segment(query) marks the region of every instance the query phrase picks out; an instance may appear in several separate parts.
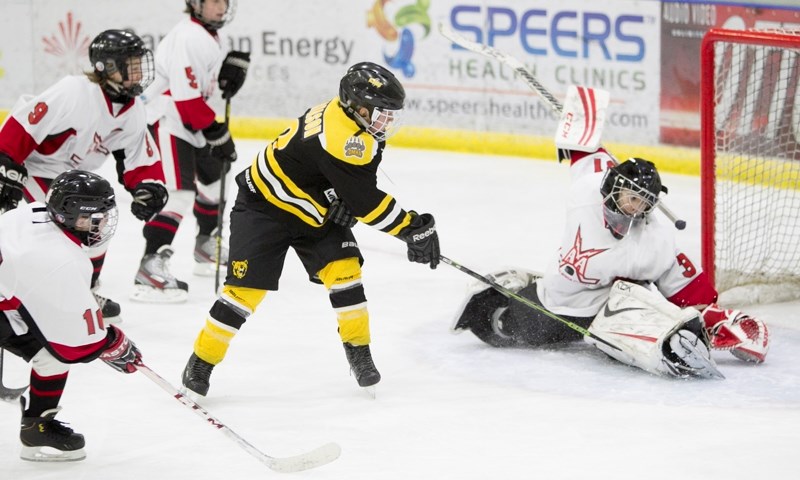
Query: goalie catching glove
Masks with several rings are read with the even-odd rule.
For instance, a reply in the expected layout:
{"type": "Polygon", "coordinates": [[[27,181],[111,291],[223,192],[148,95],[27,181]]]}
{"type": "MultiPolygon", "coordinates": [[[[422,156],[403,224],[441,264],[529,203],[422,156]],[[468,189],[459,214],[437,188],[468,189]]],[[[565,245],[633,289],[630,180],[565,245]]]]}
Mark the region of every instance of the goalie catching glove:
{"type": "Polygon", "coordinates": [[[408,249],[407,253],[409,261],[418,263],[429,264],[431,269],[435,269],[438,265],[440,260],[440,251],[438,235],[436,231],[435,222],[433,216],[427,213],[420,215],[413,211],[407,212],[413,217],[406,233],[399,237],[407,243],[408,249]]]}
{"type": "Polygon", "coordinates": [[[244,83],[250,62],[250,52],[232,51],[227,54],[222,65],[218,77],[218,83],[221,90],[223,99],[231,99],[240,89],[244,83]]]}
{"type": "Polygon", "coordinates": [[[137,369],[136,364],[141,358],[141,353],[133,342],[129,340],[121,330],[113,326],[109,326],[110,334],[113,338],[110,344],[99,357],[103,361],[118,371],[125,373],[134,373],[137,369]]]}
{"type": "Polygon", "coordinates": [[[27,169],[22,165],[15,162],[5,154],[0,151],[0,213],[16,208],[23,195],[24,185],[27,179],[27,169]]]}
{"type": "Polygon", "coordinates": [[[166,188],[161,184],[149,182],[144,182],[138,184],[132,191],[132,198],[131,211],[136,218],[143,221],[149,221],[158,213],[163,209],[167,202],[169,196],[166,188]]]}
{"type": "Polygon", "coordinates": [[[704,309],[701,314],[710,338],[712,349],[727,350],[740,360],[757,363],[763,363],[769,348],[769,336],[766,324],[762,321],[749,316],[737,310],[720,308],[717,304],[711,304],[704,309]]]}

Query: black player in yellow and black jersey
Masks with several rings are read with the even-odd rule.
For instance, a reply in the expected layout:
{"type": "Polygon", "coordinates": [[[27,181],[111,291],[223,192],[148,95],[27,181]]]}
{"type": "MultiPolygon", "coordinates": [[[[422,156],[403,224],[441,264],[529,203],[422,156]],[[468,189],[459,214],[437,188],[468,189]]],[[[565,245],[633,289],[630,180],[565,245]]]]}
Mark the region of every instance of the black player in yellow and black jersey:
{"type": "Polygon", "coordinates": [[[310,108],[258,154],[252,165],[235,177],[240,190],[231,214],[230,254],[226,280],[222,292],[211,309],[183,374],[183,386],[198,394],[207,395],[212,367],[222,361],[232,338],[263,299],[267,290],[277,290],[286,253],[290,247],[296,251],[312,281],[324,284],[338,319],[338,329],[351,368],[360,386],[369,387],[379,382],[381,376],[374,365],[369,348],[370,336],[366,298],[361,281],[362,257],[351,229],[356,219],[407,242],[409,260],[436,267],[439,261],[439,244],[433,216],[404,210],[394,198],[377,187],[377,170],[387,138],[397,130],[405,96],[404,88],[390,71],[374,63],[364,62],[352,66],[341,80],[339,96],[326,103],[310,108]]]}

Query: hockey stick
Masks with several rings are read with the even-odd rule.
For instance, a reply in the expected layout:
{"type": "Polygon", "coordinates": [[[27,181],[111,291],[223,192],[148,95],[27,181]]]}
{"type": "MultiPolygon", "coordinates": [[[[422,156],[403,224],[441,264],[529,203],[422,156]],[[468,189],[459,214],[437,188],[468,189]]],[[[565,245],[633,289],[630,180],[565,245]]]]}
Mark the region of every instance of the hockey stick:
{"type": "MultiPolygon", "coordinates": [[[[560,114],[563,110],[563,104],[557,99],[538,81],[536,77],[527,70],[524,64],[515,58],[488,45],[470,41],[455,32],[441,21],[438,26],[441,34],[453,43],[463,48],[495,59],[513,69],[526,83],[534,91],[556,112],[560,114]]],[[[686,222],[675,215],[663,202],[659,201],[656,206],[662,211],[678,230],[683,230],[686,226],[686,222]]],[[[616,163],[620,163],[611,153],[607,152],[616,163]]]]}
{"type": "MultiPolygon", "coordinates": [[[[219,202],[216,235],[215,264],[215,284],[214,291],[216,295],[219,291],[222,244],[222,239],[223,219],[225,207],[225,197],[226,175],[230,166],[222,162],[220,181],[220,197],[219,202]]],[[[228,127],[230,118],[230,108],[231,100],[227,97],[225,105],[225,126],[228,127]]]]}
{"type": "Polygon", "coordinates": [[[272,457],[262,452],[216,418],[194,401],[183,394],[163,378],[144,364],[141,360],[137,360],[136,365],[138,370],[181,403],[201,417],[210,425],[220,431],[254,457],[271,469],[278,472],[285,473],[297,472],[314,468],[327,464],[337,459],[340,455],[341,449],[338,444],[331,442],[309,452],[289,457],[272,457]]]}
{"type": "Polygon", "coordinates": [[[2,380],[4,363],[3,361],[4,353],[4,349],[0,347],[0,399],[11,402],[16,401],[25,391],[28,387],[13,388],[7,387],[3,384],[2,380]]]}
{"type": "Polygon", "coordinates": [[[440,254],[440,260],[449,265],[490,286],[507,297],[515,300],[543,314],[548,317],[561,323],[583,335],[589,337],[614,349],[622,352],[623,350],[615,345],[597,336],[586,329],[549,311],[540,305],[503,287],[492,280],[440,254]]]}

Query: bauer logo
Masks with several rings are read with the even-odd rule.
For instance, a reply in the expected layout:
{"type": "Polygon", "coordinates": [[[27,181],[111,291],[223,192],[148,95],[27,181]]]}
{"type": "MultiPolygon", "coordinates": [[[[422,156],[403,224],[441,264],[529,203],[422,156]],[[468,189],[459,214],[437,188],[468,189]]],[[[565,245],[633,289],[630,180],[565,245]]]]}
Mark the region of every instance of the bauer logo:
{"type": "Polygon", "coordinates": [[[454,30],[468,39],[493,46],[499,44],[506,46],[517,42],[526,53],[535,56],[591,59],[624,62],[641,62],[646,56],[645,32],[656,24],[656,18],[624,13],[577,9],[570,8],[575,2],[568,1],[559,8],[510,9],[506,7],[463,5],[454,6],[450,13],[450,21],[454,30]]]}
{"type": "Polygon", "coordinates": [[[352,157],[363,158],[364,154],[366,150],[366,146],[363,140],[359,137],[353,136],[348,139],[344,146],[344,155],[347,157],[352,157]]]}
{"type": "Polygon", "coordinates": [[[232,272],[235,277],[240,279],[244,278],[247,272],[248,267],[248,263],[247,259],[242,261],[233,261],[231,264],[232,272]]]}
{"type": "Polygon", "coordinates": [[[412,61],[414,55],[416,42],[425,38],[430,34],[432,22],[428,13],[430,5],[430,0],[408,0],[401,2],[392,2],[389,6],[390,10],[385,9],[389,2],[385,0],[375,0],[372,6],[367,12],[367,26],[374,29],[383,38],[386,45],[383,51],[384,61],[390,68],[401,71],[405,77],[410,78],[415,75],[416,69],[412,61]]]}

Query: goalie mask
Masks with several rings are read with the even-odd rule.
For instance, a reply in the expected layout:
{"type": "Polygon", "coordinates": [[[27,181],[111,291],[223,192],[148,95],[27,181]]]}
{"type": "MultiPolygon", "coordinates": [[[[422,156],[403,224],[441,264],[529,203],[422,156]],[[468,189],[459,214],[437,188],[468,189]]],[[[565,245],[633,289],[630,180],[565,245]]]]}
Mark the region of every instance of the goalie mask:
{"type": "Polygon", "coordinates": [[[99,79],[102,87],[114,101],[126,103],[140,94],[153,82],[155,75],[153,55],[138,36],[128,31],[122,30],[106,30],[97,36],[89,46],[89,58],[92,64],[95,76],[99,79]]]}
{"type": "Polygon", "coordinates": [[[603,197],[603,209],[605,222],[614,237],[620,239],[627,235],[631,227],[640,223],[652,212],[659,200],[658,196],[662,191],[666,192],[655,166],[652,162],[638,158],[632,158],[607,170],[601,186],[601,193],[603,197]]]}
{"type": "Polygon", "coordinates": [[[191,14],[192,18],[196,20],[211,30],[216,30],[221,28],[232,21],[235,15],[236,7],[236,0],[186,0],[187,12],[191,14]]]}
{"type": "Polygon", "coordinates": [[[350,118],[354,119],[365,131],[379,141],[385,141],[398,131],[400,125],[405,96],[404,88],[394,74],[387,69],[377,64],[370,62],[361,62],[350,67],[340,82],[339,101],[350,118]],[[358,111],[364,107],[368,112],[366,118],[358,111]]]}
{"type": "Polygon", "coordinates": [[[104,244],[112,237],[116,229],[118,216],[114,191],[108,181],[96,174],[78,170],[72,170],[63,173],[56,177],[50,187],[46,201],[48,213],[53,222],[63,230],[77,237],[83,245],[94,247],[104,244]]]}

